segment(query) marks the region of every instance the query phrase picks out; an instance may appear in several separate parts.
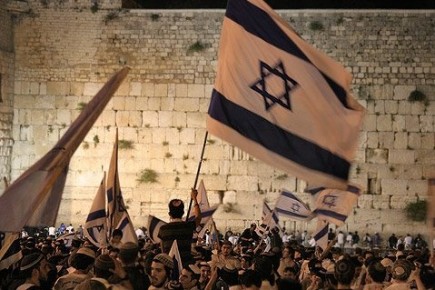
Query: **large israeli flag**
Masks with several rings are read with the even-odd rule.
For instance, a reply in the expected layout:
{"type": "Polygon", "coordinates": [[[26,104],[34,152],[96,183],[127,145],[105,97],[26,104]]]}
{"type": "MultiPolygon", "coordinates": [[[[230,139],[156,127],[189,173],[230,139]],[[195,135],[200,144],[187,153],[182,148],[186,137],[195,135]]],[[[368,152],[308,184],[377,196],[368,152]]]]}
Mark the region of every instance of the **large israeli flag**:
{"type": "Polygon", "coordinates": [[[346,187],[350,166],[355,154],[364,110],[353,98],[350,93],[351,75],[343,66],[308,44],[276,13],[263,0],[229,0],[222,29],[218,59],[218,70],[207,119],[207,130],[212,134],[238,147],[264,162],[315,185],[342,189],[346,187]]]}

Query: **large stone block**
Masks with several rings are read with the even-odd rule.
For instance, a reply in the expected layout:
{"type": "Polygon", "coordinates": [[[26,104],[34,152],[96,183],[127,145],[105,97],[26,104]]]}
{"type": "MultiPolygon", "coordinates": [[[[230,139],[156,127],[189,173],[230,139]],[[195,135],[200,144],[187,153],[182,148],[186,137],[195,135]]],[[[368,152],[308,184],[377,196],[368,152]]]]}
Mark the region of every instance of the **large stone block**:
{"type": "Polygon", "coordinates": [[[197,112],[199,107],[199,99],[197,98],[176,98],[175,100],[174,109],[175,111],[190,112],[197,112]]]}
{"type": "Polygon", "coordinates": [[[388,163],[395,164],[411,164],[415,162],[415,151],[413,150],[390,150],[389,153],[388,163]]]}

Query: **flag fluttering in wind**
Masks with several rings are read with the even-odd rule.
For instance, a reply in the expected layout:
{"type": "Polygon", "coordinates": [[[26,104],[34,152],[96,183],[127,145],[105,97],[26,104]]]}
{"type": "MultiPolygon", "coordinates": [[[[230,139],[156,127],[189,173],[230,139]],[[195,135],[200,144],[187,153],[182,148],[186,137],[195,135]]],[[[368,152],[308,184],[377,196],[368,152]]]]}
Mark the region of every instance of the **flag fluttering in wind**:
{"type": "Polygon", "coordinates": [[[106,177],[105,172],[97,192],[96,196],[95,196],[89,213],[85,224],[83,233],[86,238],[94,245],[99,248],[107,247],[107,237],[106,202],[106,177]]]}
{"type": "Polygon", "coordinates": [[[355,101],[350,92],[351,75],[343,66],[308,44],[275,12],[263,0],[229,0],[222,28],[219,52],[217,74],[207,119],[207,130],[212,134],[238,147],[266,163],[307,181],[313,185],[331,188],[346,188],[350,168],[357,146],[359,132],[364,112],[363,107],[355,101]]]}
{"type": "Polygon", "coordinates": [[[20,232],[24,226],[37,227],[51,225],[55,224],[68,170],[68,165],[72,156],[83,140],[113,95],[127,75],[129,68],[124,68],[114,75],[102,88],[86,106],[77,118],[70,126],[66,132],[52,149],[28,169],[8,187],[0,198],[0,230],[8,232],[20,232]]]}
{"type": "Polygon", "coordinates": [[[123,232],[122,243],[131,242],[138,243],[133,224],[130,218],[125,205],[120,185],[118,171],[118,132],[116,129],[116,135],[108,175],[106,192],[107,194],[107,224],[109,236],[110,238],[114,229],[119,229],[123,232]]]}
{"type": "Polygon", "coordinates": [[[22,258],[22,254],[21,250],[20,243],[19,233],[6,233],[4,243],[0,250],[0,271],[4,269],[7,269],[12,265],[16,263],[22,258]]]}
{"type": "Polygon", "coordinates": [[[302,221],[306,221],[310,220],[313,216],[313,214],[306,204],[299,199],[299,198],[289,191],[285,190],[282,190],[280,195],[276,203],[275,211],[281,216],[287,217],[296,220],[302,221]]]}
{"type": "MultiPolygon", "coordinates": [[[[200,208],[201,214],[201,223],[200,221],[201,229],[205,225],[215,212],[217,210],[218,206],[218,205],[211,207],[210,206],[208,199],[207,193],[203,180],[201,180],[199,185],[198,188],[198,192],[197,201],[200,208]]],[[[189,221],[193,221],[195,220],[195,216],[193,211],[190,211],[189,216],[189,221]]]]}
{"type": "Polygon", "coordinates": [[[158,236],[160,229],[163,225],[167,224],[167,223],[160,219],[152,215],[149,215],[148,219],[147,226],[149,237],[154,243],[159,243],[162,241],[161,240],[158,236]]]}
{"type": "Polygon", "coordinates": [[[316,242],[316,244],[324,250],[327,248],[328,244],[328,234],[329,224],[327,221],[320,219],[318,219],[317,222],[316,230],[315,231],[314,238],[316,242]]]}
{"type": "Polygon", "coordinates": [[[168,255],[173,259],[174,267],[174,268],[172,271],[172,280],[178,281],[179,277],[180,274],[183,268],[183,264],[182,262],[180,253],[178,247],[177,240],[175,239],[172,244],[171,248],[168,255]]]}
{"type": "Polygon", "coordinates": [[[334,224],[338,226],[342,226],[350,213],[357,202],[358,198],[360,194],[360,189],[354,186],[349,185],[347,190],[328,189],[321,188],[315,189],[308,191],[313,194],[316,194],[315,199],[316,206],[314,212],[318,218],[329,222],[334,224]]]}
{"type": "Polygon", "coordinates": [[[279,225],[279,218],[275,210],[272,210],[266,202],[265,200],[263,203],[262,216],[260,224],[256,227],[255,232],[261,237],[262,237],[268,233],[271,228],[277,227],[281,230],[280,226],[279,225]]]}

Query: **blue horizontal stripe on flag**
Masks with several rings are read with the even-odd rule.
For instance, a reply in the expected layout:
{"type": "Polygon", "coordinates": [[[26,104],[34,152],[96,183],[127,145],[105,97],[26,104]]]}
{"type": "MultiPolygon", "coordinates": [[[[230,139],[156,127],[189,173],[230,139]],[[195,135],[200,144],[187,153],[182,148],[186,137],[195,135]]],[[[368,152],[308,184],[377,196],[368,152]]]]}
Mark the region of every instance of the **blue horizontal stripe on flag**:
{"type": "Polygon", "coordinates": [[[284,196],[297,201],[300,202],[301,202],[295,195],[289,192],[285,191],[284,190],[281,194],[284,196]]]}
{"type": "MultiPolygon", "coordinates": [[[[266,42],[286,52],[312,64],[311,62],[301,49],[294,43],[266,12],[245,0],[229,0],[225,16],[237,23],[250,33],[260,38],[266,42]],[[246,13],[241,13],[241,11],[249,11],[246,13]]],[[[345,90],[341,86],[331,79],[325,74],[319,70],[339,100],[346,108],[350,108],[347,103],[347,95],[345,90]]]]}
{"type": "Polygon", "coordinates": [[[339,220],[343,222],[346,220],[347,216],[345,215],[343,215],[333,211],[321,209],[317,209],[313,211],[315,212],[313,213],[317,213],[317,214],[333,218],[334,219],[339,220]]]}
{"type": "MultiPolygon", "coordinates": [[[[360,193],[360,189],[358,187],[350,185],[348,185],[346,189],[346,191],[359,195],[360,193]]],[[[326,189],[325,187],[316,187],[318,188],[314,188],[307,190],[307,192],[313,195],[317,194],[317,193],[326,189]]]]}
{"type": "Polygon", "coordinates": [[[319,240],[326,235],[327,235],[329,225],[327,223],[324,228],[314,235],[314,238],[317,242],[319,240]]]}
{"type": "Polygon", "coordinates": [[[208,112],[211,117],[218,121],[235,130],[240,134],[249,139],[261,145],[271,151],[304,167],[331,175],[344,180],[348,179],[350,163],[344,159],[313,143],[297,136],[264,119],[250,111],[228,100],[224,96],[214,89],[212,93],[212,98],[208,112]]]}
{"type": "Polygon", "coordinates": [[[87,218],[86,222],[95,220],[100,218],[104,218],[106,217],[106,213],[104,209],[96,211],[95,211],[89,214],[87,218]]]}
{"type": "Polygon", "coordinates": [[[298,214],[292,211],[285,210],[280,208],[276,208],[275,210],[276,212],[284,214],[288,216],[292,216],[302,218],[306,218],[309,216],[305,215],[298,214]]]}
{"type": "Polygon", "coordinates": [[[118,228],[119,229],[123,230],[129,223],[129,221],[128,217],[125,217],[120,224],[118,228]]]}

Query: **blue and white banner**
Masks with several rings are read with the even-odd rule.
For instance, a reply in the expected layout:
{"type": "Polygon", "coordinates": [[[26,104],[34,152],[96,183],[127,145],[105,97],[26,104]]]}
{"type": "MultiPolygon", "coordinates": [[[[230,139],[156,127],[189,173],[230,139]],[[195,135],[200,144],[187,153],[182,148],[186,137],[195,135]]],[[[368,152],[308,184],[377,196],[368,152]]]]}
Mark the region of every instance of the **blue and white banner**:
{"type": "Polygon", "coordinates": [[[307,221],[313,218],[313,214],[306,204],[299,199],[299,198],[289,191],[285,190],[282,190],[280,195],[276,203],[275,211],[281,216],[287,217],[296,220],[303,221],[307,221]]]}
{"type": "Polygon", "coordinates": [[[350,94],[351,75],[343,66],[305,42],[287,23],[262,0],[229,0],[222,28],[218,58],[217,74],[207,119],[207,130],[212,134],[240,148],[263,162],[287,172],[312,184],[341,189],[346,188],[351,163],[355,155],[364,109],[350,94]]]}
{"type": "Polygon", "coordinates": [[[356,205],[358,198],[360,194],[360,189],[354,186],[349,185],[347,190],[328,189],[322,188],[313,189],[308,192],[314,194],[315,204],[315,210],[313,211],[319,219],[325,220],[338,226],[342,226],[355,205],[356,205]]]}
{"type": "Polygon", "coordinates": [[[84,229],[83,233],[86,238],[94,245],[99,248],[107,247],[107,239],[106,212],[105,208],[106,206],[106,192],[105,188],[106,178],[105,172],[96,195],[94,198],[89,214],[84,225],[84,229]]]}

